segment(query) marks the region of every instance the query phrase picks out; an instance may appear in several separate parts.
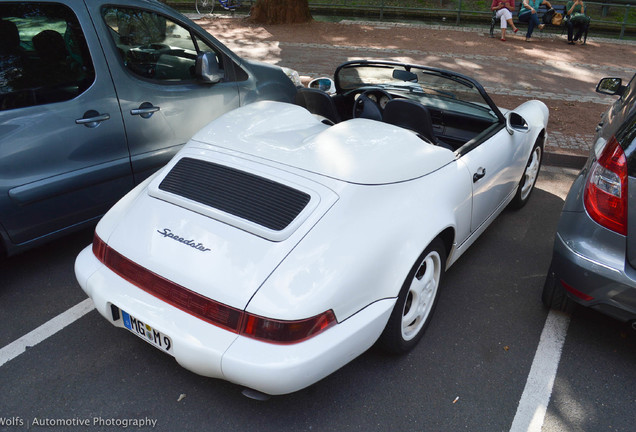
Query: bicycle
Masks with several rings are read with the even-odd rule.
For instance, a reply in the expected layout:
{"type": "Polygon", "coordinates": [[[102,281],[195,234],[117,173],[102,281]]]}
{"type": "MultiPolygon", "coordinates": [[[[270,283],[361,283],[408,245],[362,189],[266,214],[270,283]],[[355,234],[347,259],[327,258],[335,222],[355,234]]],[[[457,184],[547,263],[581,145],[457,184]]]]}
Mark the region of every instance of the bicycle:
{"type": "MultiPolygon", "coordinates": [[[[212,14],[215,6],[216,0],[196,0],[195,6],[197,13],[202,14],[212,14]]],[[[241,7],[241,0],[218,0],[218,2],[225,10],[229,10],[233,13],[236,9],[241,7]]]]}

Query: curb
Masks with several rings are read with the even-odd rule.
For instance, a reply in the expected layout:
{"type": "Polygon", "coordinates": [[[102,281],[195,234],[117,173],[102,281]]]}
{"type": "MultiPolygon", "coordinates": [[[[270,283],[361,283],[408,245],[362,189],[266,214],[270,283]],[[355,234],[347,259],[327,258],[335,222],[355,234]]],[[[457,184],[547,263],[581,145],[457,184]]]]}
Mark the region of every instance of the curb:
{"type": "Polygon", "coordinates": [[[545,151],[544,154],[543,163],[547,165],[565,168],[578,169],[580,170],[585,164],[588,158],[587,156],[578,155],[574,155],[562,153],[553,152],[545,151]]]}

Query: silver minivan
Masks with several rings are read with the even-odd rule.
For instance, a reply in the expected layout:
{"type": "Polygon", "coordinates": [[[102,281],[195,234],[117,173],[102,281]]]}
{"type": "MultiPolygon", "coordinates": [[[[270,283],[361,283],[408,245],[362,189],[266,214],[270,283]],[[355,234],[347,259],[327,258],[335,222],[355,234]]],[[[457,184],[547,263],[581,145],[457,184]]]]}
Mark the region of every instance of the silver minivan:
{"type": "Polygon", "coordinates": [[[0,253],[11,255],[96,221],[105,211],[128,191],[166,163],[197,130],[220,115],[232,109],[257,100],[293,101],[297,88],[280,67],[248,61],[239,57],[196,24],[167,6],[155,0],[38,0],[0,3],[0,253]]]}

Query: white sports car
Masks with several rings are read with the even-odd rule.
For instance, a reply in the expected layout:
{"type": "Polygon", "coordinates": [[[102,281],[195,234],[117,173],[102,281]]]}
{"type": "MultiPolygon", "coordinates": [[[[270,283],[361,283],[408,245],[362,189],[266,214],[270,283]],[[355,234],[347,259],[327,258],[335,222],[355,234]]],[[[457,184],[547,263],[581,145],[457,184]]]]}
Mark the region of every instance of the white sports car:
{"type": "Polygon", "coordinates": [[[529,198],[539,172],[548,119],[547,105],[533,99],[510,111],[498,109],[479,83],[461,74],[427,67],[383,61],[351,61],[338,67],[334,81],[320,78],[298,93],[297,105],[274,102],[258,102],[225,114],[197,133],[166,167],[128,194],[105,215],[96,228],[94,243],[79,254],[75,268],[78,281],[102,315],[115,325],[127,329],[176,359],[183,367],[202,375],[223,379],[251,389],[253,395],[278,395],[301,390],[338,369],[376,343],[393,352],[406,352],[415,346],[427,327],[436,304],[444,274],[506,206],[522,207],[529,198]],[[335,95],[318,89],[335,84],[335,95]]]}

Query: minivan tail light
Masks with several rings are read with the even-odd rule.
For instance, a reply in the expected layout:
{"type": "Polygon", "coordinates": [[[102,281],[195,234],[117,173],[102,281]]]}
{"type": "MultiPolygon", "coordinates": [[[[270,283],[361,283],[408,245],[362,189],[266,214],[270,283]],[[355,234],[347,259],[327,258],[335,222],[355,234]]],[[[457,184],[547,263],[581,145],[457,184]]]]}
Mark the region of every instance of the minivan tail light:
{"type": "Polygon", "coordinates": [[[169,304],[195,317],[226,330],[268,343],[279,344],[292,344],[301,342],[315,336],[333,325],[337,322],[332,309],[313,317],[299,320],[285,321],[272,319],[251,314],[208,298],[160,276],[125,257],[110,247],[95,233],[92,247],[94,255],[112,271],[135,286],[169,304]]]}
{"type": "Polygon", "coordinates": [[[616,138],[612,137],[606,145],[598,159],[592,165],[584,194],[584,202],[586,210],[592,219],[606,228],[623,235],[627,235],[627,165],[624,153],[616,138]]]}

